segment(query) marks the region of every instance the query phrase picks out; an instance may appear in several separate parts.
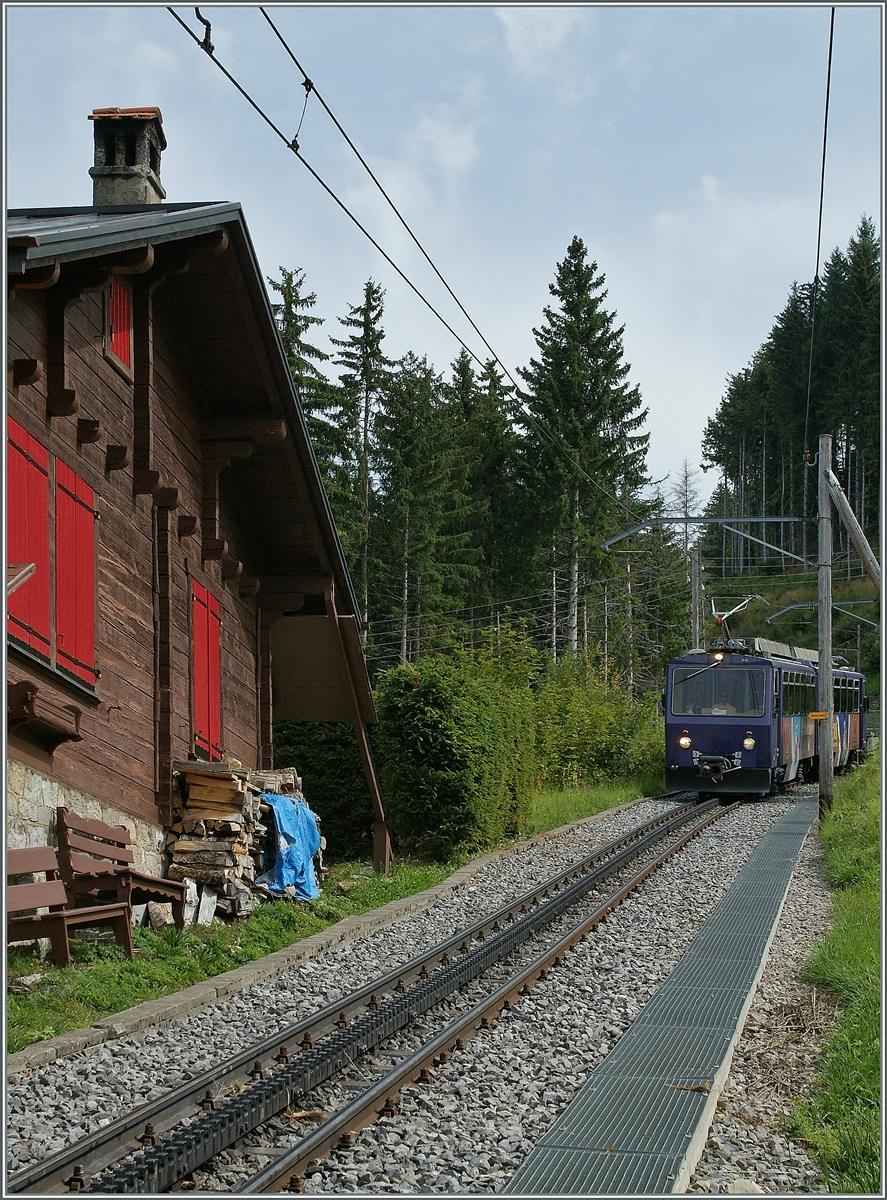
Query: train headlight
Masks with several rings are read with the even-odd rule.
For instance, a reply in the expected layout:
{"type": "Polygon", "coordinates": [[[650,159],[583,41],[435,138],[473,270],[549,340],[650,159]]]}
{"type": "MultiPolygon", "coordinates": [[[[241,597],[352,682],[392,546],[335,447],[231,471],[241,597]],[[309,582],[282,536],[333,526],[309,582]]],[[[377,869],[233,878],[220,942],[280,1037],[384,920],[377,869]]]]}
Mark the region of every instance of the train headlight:
{"type": "Polygon", "coordinates": [[[743,748],[749,751],[755,749],[755,740],[750,731],[746,736],[743,741],[743,748]]]}
{"type": "Polygon", "coordinates": [[[691,739],[687,733],[688,732],[684,732],[678,740],[679,746],[684,749],[689,749],[691,746],[691,739]]]}
{"type": "Polygon", "coordinates": [[[721,662],[724,657],[724,653],[719,651],[713,654],[713,659],[714,657],[715,662],[721,662]]]}

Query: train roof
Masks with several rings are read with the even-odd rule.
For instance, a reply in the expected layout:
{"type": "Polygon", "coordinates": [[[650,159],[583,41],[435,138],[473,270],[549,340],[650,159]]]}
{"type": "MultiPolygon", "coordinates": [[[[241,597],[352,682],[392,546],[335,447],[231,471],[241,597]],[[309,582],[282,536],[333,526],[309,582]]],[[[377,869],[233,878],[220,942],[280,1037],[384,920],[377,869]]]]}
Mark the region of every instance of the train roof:
{"type": "MultiPolygon", "coordinates": [[[[745,637],[727,638],[719,637],[710,639],[707,647],[699,647],[688,650],[681,658],[707,654],[718,651],[753,657],[761,657],[814,667],[819,665],[819,650],[791,645],[773,640],[755,637],[745,637]]],[[[844,661],[833,655],[833,669],[855,673],[844,661]]]]}

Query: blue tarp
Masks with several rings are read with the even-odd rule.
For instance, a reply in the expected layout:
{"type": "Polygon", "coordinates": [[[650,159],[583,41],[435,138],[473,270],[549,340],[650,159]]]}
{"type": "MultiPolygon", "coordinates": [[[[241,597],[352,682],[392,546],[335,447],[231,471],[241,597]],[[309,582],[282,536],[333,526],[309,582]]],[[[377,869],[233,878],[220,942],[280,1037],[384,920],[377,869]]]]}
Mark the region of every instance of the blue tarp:
{"type": "Polygon", "coordinates": [[[283,893],[287,887],[292,887],[300,899],[316,899],[320,894],[315,877],[312,860],[320,845],[320,837],[316,817],[303,799],[269,792],[260,797],[272,808],[276,830],[276,856],[272,867],[256,880],[273,892],[283,893]]]}

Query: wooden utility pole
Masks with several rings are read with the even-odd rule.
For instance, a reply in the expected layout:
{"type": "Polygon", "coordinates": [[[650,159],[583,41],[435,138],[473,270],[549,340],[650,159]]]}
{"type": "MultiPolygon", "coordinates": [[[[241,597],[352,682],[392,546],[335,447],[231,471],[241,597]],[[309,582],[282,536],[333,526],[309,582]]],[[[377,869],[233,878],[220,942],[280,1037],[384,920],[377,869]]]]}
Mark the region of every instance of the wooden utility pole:
{"type": "Polygon", "coordinates": [[[826,714],[826,719],[819,721],[819,811],[821,817],[831,808],[834,791],[833,729],[834,719],[832,653],[832,533],[831,502],[828,478],[831,471],[832,435],[820,435],[818,461],[819,546],[818,591],[819,658],[818,668],[819,680],[818,710],[826,714]]]}

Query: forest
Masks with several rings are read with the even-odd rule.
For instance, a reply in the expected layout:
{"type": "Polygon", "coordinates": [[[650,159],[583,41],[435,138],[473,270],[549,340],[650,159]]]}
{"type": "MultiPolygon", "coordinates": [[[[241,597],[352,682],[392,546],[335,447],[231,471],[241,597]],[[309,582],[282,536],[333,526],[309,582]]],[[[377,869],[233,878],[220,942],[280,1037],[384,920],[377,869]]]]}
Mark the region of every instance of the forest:
{"type": "MultiPolygon", "coordinates": [[[[600,543],[654,515],[696,513],[699,475],[689,460],[664,489],[652,485],[646,466],[645,410],[639,388],[630,384],[618,317],[606,308],[606,278],[578,236],[573,238],[549,285],[551,301],[533,332],[538,352],[511,382],[493,359],[478,363],[463,349],[444,373],[416,349],[394,362],[385,355],[385,296],[372,279],[343,318],[330,356],[313,345],[315,295],[300,269],[279,268],[280,279],[270,279],[276,317],[368,629],[365,649],[372,674],[435,652],[476,645],[484,629],[512,628],[525,634],[547,658],[588,654],[632,696],[660,691],[664,664],[691,643],[689,553],[698,541],[708,591],[761,591],[762,581],[804,584],[815,545],[815,518],[817,486],[804,452],[815,455],[820,432],[834,434],[834,468],[872,543],[878,539],[880,458],[880,250],[873,222],[863,216],[845,251],[835,248],[814,284],[794,283],[766,341],[747,366],[727,379],[724,394],[706,428],[699,466],[720,476],[705,515],[781,517],[784,521],[744,527],[752,539],[727,533],[719,526],[664,526],[635,534],[606,554],[600,543]]],[[[860,578],[861,566],[836,522],[836,562],[849,580],[860,578]]]]}
{"type": "Polygon", "coordinates": [[[520,372],[517,389],[493,360],[474,362],[464,348],[444,374],[414,351],[393,362],[384,353],[384,292],[371,280],[345,317],[331,357],[311,345],[316,295],[308,290],[303,271],[280,268],[280,279],[271,279],[277,320],[368,630],[365,649],[371,674],[434,652],[477,645],[484,630],[510,628],[523,633],[549,658],[591,653],[633,694],[657,687],[665,663],[685,646],[689,634],[687,558],[681,540],[663,529],[636,536],[628,553],[606,554],[600,545],[608,536],[666,508],[664,498],[645,499],[647,435],[641,431],[646,413],[637,386],[630,386],[617,315],[606,308],[605,276],[575,236],[548,287],[552,298],[534,332],[538,353],[520,372]]]}

